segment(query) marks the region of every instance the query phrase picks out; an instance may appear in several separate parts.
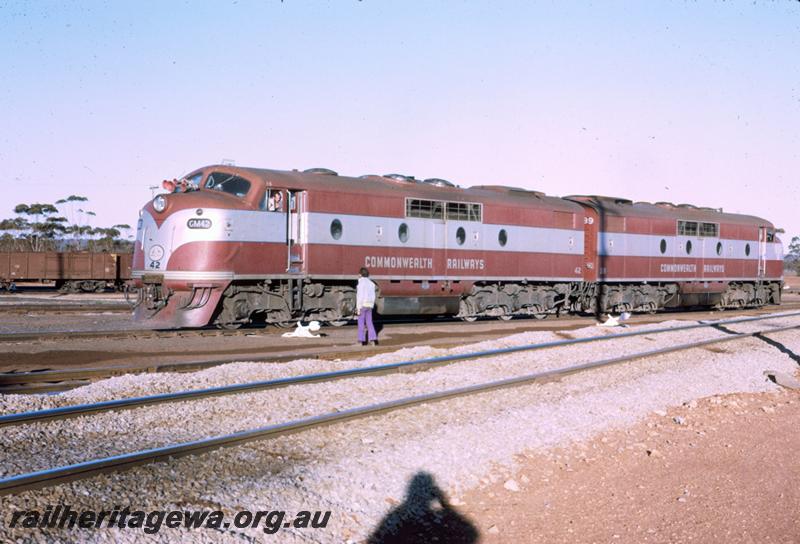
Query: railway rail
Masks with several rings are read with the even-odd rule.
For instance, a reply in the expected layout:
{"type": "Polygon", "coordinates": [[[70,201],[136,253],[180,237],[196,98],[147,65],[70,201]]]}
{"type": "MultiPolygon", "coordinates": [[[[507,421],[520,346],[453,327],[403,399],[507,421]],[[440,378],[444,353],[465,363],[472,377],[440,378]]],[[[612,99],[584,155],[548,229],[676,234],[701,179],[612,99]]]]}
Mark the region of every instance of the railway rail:
{"type": "Polygon", "coordinates": [[[124,454],[8,477],[0,480],[0,494],[12,494],[75,480],[88,478],[98,474],[123,470],[139,465],[241,444],[250,441],[278,437],[349,420],[371,416],[416,405],[499,389],[555,380],[568,375],[641,359],[754,337],[765,337],[771,334],[800,328],[800,324],[774,327],[750,332],[738,332],[727,329],[728,325],[800,316],[800,312],[699,323],[679,327],[642,331],[631,331],[608,336],[564,340],[411,361],[318,374],[307,375],[206,389],[102,402],[41,411],[10,414],[0,418],[0,425],[14,425],[47,421],[139,406],[214,396],[357,376],[426,368],[434,366],[529,350],[549,348],[573,344],[604,341],[640,335],[683,331],[705,327],[715,327],[727,332],[727,336],[682,344],[574,365],[503,379],[413,396],[302,418],[249,430],[124,454]]]}

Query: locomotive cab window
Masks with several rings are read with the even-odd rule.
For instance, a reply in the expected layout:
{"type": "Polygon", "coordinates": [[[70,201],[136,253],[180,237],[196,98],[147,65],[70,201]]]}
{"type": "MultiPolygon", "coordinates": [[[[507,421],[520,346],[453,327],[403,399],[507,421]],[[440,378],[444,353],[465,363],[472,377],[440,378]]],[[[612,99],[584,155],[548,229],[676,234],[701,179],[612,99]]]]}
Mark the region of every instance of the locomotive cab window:
{"type": "Polygon", "coordinates": [[[199,188],[201,180],[202,180],[202,172],[194,175],[190,177],[185,178],[188,183],[196,189],[199,188]]]}
{"type": "Polygon", "coordinates": [[[769,244],[770,243],[774,242],[775,237],[775,233],[772,231],[767,231],[766,240],[769,244]]]}
{"type": "Polygon", "coordinates": [[[205,185],[206,189],[214,190],[224,192],[239,197],[245,197],[249,191],[251,186],[250,182],[238,176],[219,172],[214,172],[208,176],[205,185]]]}
{"type": "Polygon", "coordinates": [[[265,211],[280,212],[284,210],[283,193],[281,190],[271,189],[267,189],[259,205],[260,210],[265,211]]]}

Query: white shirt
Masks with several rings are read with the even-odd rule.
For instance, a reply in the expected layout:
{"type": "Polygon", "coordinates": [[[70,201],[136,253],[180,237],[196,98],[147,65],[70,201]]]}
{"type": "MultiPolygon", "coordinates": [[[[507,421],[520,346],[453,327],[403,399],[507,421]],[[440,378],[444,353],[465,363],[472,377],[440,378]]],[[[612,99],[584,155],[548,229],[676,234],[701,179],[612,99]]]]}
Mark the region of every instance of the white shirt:
{"type": "Polygon", "coordinates": [[[357,286],[357,309],[364,308],[370,308],[374,307],[376,295],[375,284],[368,277],[360,277],[357,286]]]}

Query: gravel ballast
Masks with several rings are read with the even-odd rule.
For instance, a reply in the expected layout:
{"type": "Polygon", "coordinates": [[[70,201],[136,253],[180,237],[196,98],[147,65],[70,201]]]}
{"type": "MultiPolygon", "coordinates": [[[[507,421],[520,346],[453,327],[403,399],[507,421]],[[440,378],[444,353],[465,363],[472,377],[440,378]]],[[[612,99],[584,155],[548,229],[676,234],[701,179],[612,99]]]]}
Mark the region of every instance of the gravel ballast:
{"type": "MultiPolygon", "coordinates": [[[[77,509],[106,510],[121,504],[144,510],[220,509],[231,515],[238,510],[332,510],[327,529],[287,529],[278,533],[282,541],[336,541],[365,539],[388,511],[402,501],[409,481],[419,472],[431,473],[437,485],[455,497],[470,486],[507,477],[514,469],[515,455],[585,439],[605,429],[625,427],[653,412],[694,399],[722,393],[768,391],[777,388],[762,375],[765,369],[794,373],[798,365],[777,347],[754,337],[709,347],[680,352],[570,376],[558,382],[530,385],[438,402],[275,439],[133,469],[128,471],[0,499],[5,516],[0,521],[0,539],[75,539],[77,533],[54,529],[8,529],[7,524],[12,511],[62,503],[77,509]]],[[[700,340],[728,336],[725,330],[698,329],[480,359],[419,372],[366,377],[164,405],[3,429],[0,469],[4,476],[247,429],[372,403],[700,340]]],[[[355,361],[301,360],[279,365],[236,363],[189,374],[155,374],[112,378],[56,396],[10,396],[0,399],[0,412],[6,413],[250,381],[561,339],[564,334],[535,331],[446,351],[420,347],[355,361]]],[[[263,540],[265,534],[259,529],[229,531],[195,530],[190,536],[208,541],[239,541],[243,535],[263,540]]],[[[81,539],[133,541],[143,536],[140,530],[82,530],[81,539]]],[[[727,326],[738,333],[800,323],[799,317],[727,326]]],[[[772,334],[770,338],[796,353],[800,348],[797,330],[772,334]]],[[[571,338],[615,333],[626,330],[591,327],[568,332],[571,338]]],[[[179,529],[163,529],[147,539],[164,542],[186,536],[179,529]]],[[[644,329],[686,324],[670,320],[644,329]]]]}

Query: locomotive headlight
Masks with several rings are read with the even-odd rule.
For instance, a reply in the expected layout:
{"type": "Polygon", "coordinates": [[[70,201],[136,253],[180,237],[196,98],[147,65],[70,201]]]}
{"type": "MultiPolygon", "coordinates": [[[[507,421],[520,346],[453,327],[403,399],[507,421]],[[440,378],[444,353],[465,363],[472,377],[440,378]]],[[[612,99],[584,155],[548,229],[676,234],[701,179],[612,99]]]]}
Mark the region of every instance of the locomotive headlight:
{"type": "Polygon", "coordinates": [[[163,212],[166,207],[167,202],[166,201],[166,197],[162,195],[158,195],[160,196],[155,197],[153,201],[153,205],[154,209],[158,212],[163,212]]]}

